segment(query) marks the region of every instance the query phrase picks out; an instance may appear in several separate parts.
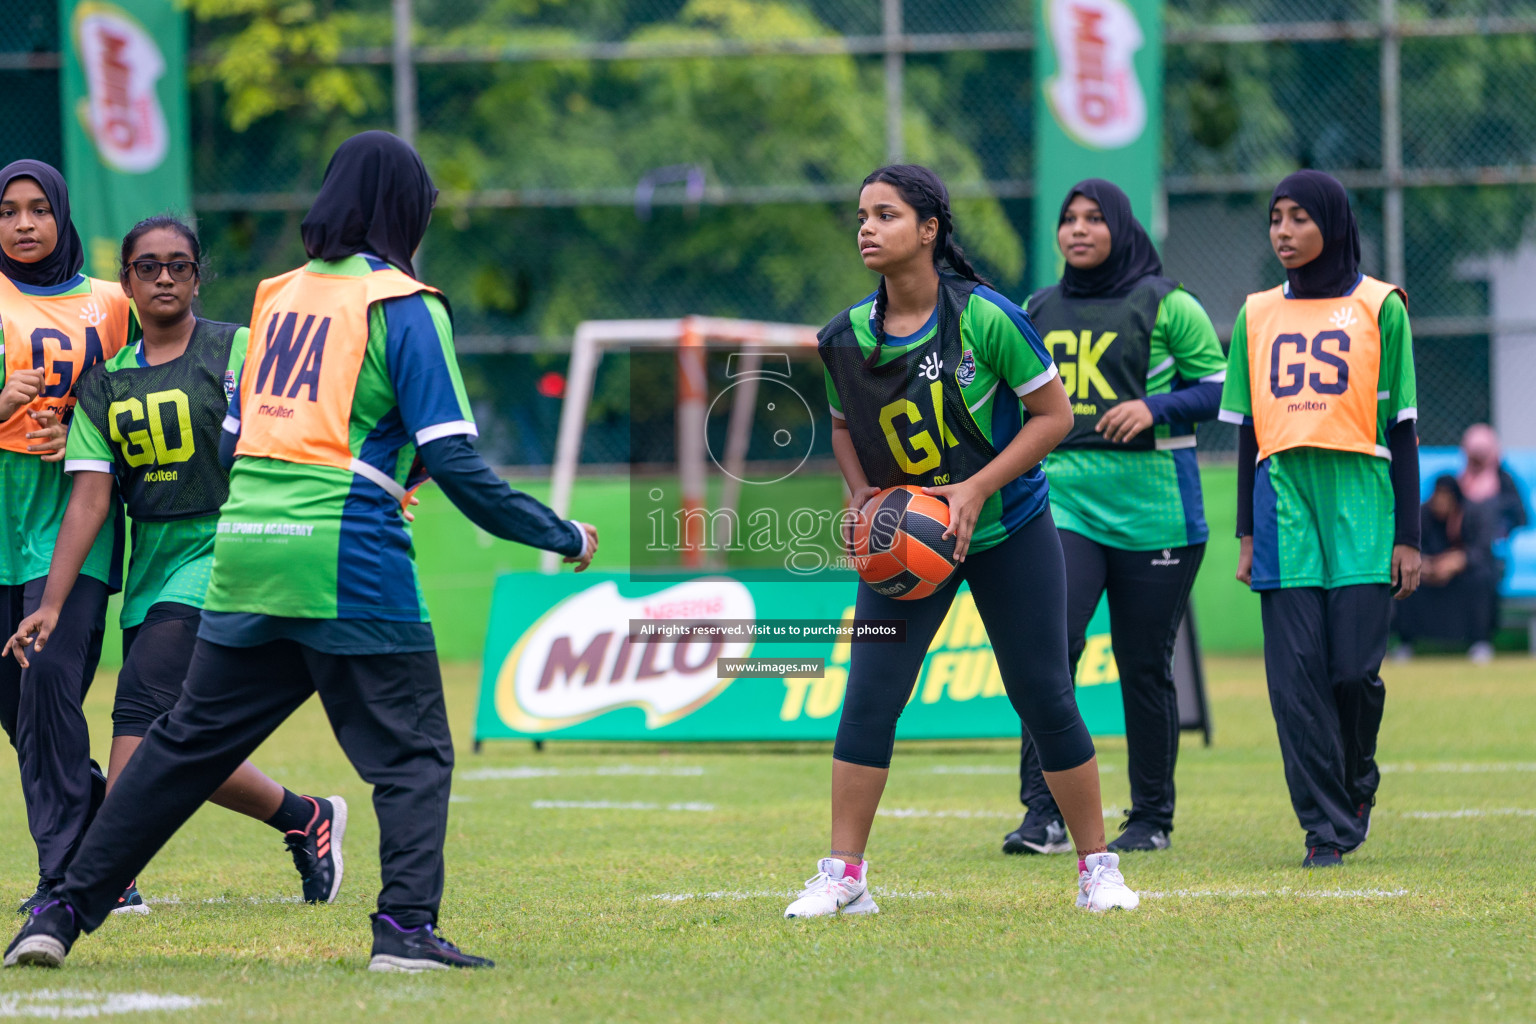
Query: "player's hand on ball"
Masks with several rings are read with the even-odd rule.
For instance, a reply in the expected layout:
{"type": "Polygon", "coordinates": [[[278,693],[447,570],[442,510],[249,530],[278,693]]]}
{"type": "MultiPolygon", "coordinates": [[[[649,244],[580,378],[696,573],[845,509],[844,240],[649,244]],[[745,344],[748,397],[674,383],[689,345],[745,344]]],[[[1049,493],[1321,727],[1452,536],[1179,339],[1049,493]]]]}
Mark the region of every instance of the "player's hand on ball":
{"type": "Polygon", "coordinates": [[[562,562],[569,564],[576,564],[575,572],[581,572],[588,568],[598,549],[599,541],[597,528],[592,525],[573,521],[577,527],[583,531],[586,537],[586,546],[583,554],[575,556],[566,556],[562,562]]]}
{"type": "Polygon", "coordinates": [[[47,609],[40,609],[24,619],[19,625],[15,633],[0,651],[0,658],[13,653],[22,669],[30,666],[24,650],[30,645],[34,652],[41,652],[57,623],[58,613],[47,609]]]}
{"type": "Polygon", "coordinates": [[[58,462],[64,458],[67,435],[67,428],[61,421],[57,413],[51,410],[29,411],[28,415],[35,420],[39,429],[27,432],[26,439],[37,442],[28,444],[28,451],[40,454],[43,461],[58,462]]]}
{"type": "MultiPolygon", "coordinates": [[[[879,487],[865,486],[854,490],[851,494],[848,507],[855,513],[860,513],[867,503],[882,491],[879,487]]],[[[843,523],[843,539],[846,549],[852,554],[854,543],[855,517],[848,516],[843,523]]]]}
{"type": "Polygon", "coordinates": [[[1237,567],[1235,576],[1238,581],[1246,585],[1251,584],[1253,557],[1253,539],[1251,535],[1240,538],[1240,547],[1237,567]]]}
{"type": "Polygon", "coordinates": [[[1140,433],[1153,425],[1153,416],[1145,401],[1139,399],[1119,403],[1106,411],[1094,429],[1103,435],[1107,440],[1118,443],[1124,443],[1130,441],[1140,433]]]}
{"type": "Polygon", "coordinates": [[[1410,545],[1396,544],[1393,548],[1391,568],[1391,579],[1394,586],[1396,599],[1401,600],[1411,595],[1418,587],[1420,583],[1422,559],[1420,551],[1410,545]]]}
{"type": "Polygon", "coordinates": [[[959,564],[964,561],[979,513],[989,496],[968,480],[955,484],[923,488],[923,493],[943,498],[949,504],[950,524],[942,537],[955,539],[954,561],[959,564]]]}

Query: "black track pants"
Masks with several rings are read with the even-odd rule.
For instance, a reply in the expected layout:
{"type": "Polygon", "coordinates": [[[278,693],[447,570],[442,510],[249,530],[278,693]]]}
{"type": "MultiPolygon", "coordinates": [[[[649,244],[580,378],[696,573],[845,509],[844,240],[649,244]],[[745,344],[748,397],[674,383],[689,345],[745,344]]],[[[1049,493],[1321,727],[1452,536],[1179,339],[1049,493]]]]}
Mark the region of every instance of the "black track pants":
{"type": "Polygon", "coordinates": [[[1052,770],[1069,770],[1094,757],[1093,743],[1075,703],[1067,661],[1065,620],[1062,614],[1066,588],[1060,545],[1048,508],[993,548],[970,555],[944,587],[924,599],[904,601],[882,596],[860,583],[856,600],[856,619],[905,619],[907,636],[903,644],[854,644],[844,703],[833,752],[836,760],[878,768],[889,767],[898,719],[907,704],[929,646],[950,607],[962,578],[968,581],[978,613],[986,629],[1008,697],[1052,770]]]}
{"type": "MultiPolygon", "coordinates": [[[[1172,658],[1177,634],[1205,548],[1204,543],[1150,551],[1131,551],[1105,546],[1072,531],[1061,530],[1060,535],[1067,571],[1067,621],[1070,661],[1074,679],[1086,642],[1086,630],[1104,592],[1108,593],[1112,646],[1120,677],[1125,717],[1131,803],[1130,817],[1171,831],[1175,806],[1175,770],[1180,737],[1177,695],[1172,672],[1172,658]]],[[[1020,760],[1021,803],[1038,812],[1060,816],[1044,779],[1031,736],[1024,732],[1020,760]]]]}
{"type": "Polygon", "coordinates": [[[1333,588],[1285,588],[1261,592],[1266,674],[1291,800],[1309,846],[1328,845],[1351,848],[1364,839],[1358,809],[1374,796],[1380,777],[1374,758],[1386,691],[1378,672],[1386,650],[1391,607],[1390,588],[1382,583],[1333,588]]]}
{"type": "Polygon", "coordinates": [[[125,886],[242,761],[311,695],[317,691],[338,741],[360,775],[374,787],[374,805],[379,824],[382,886],[377,908],[408,928],[435,922],[443,886],[443,855],[453,754],[436,652],[342,656],[323,653],[285,639],[246,649],[226,647],[198,639],[179,703],[152,725],[99,812],[56,895],[73,906],[87,931],[101,925],[125,886]]]}
{"type": "MultiPolygon", "coordinates": [[[[82,706],[99,662],[104,634],[108,588],[104,582],[82,574],[66,600],[56,626],[42,652],[29,653],[30,667],[23,671],[12,654],[0,660],[0,722],[17,753],[29,827],[38,852],[39,876],[51,880],[62,878],[92,817],[92,788],[89,733],[82,706]]],[[[25,584],[0,587],[0,627],[8,640],[23,619],[39,607],[47,579],[36,579],[25,584]]]]}

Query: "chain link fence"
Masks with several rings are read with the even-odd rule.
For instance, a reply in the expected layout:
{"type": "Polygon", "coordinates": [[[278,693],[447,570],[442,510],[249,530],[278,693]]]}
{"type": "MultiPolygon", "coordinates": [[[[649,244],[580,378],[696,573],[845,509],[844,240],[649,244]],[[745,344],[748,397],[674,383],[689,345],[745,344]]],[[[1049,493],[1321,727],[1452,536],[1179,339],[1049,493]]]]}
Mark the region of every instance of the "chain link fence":
{"type": "MultiPolygon", "coordinates": [[[[530,466],[550,460],[559,401],[540,382],[563,367],[570,329],[582,318],[707,314],[820,323],[871,285],[852,257],[850,200],[866,171],[896,156],[934,164],[952,185],[962,238],[1004,293],[1023,298],[1029,263],[1052,255],[1026,251],[1033,211],[1033,0],[335,0],[320,11],[335,48],[326,56],[282,54],[272,110],[254,107],[228,62],[247,54],[246,15],[196,22],[191,106],[196,205],[215,273],[203,290],[208,315],[245,320],[256,282],[301,260],[297,227],[335,144],[357,129],[387,127],[415,139],[444,193],[420,263],[452,296],[461,353],[489,458],[530,466]]],[[[1523,244],[1536,191],[1536,0],[1184,0],[1165,8],[1165,266],[1204,301],[1224,338],[1245,296],[1282,277],[1267,245],[1265,207],[1274,182],[1300,165],[1329,170],[1350,186],[1361,223],[1366,271],[1404,284],[1414,317],[1424,443],[1452,443],[1467,424],[1490,416],[1490,355],[1512,314],[1490,306],[1487,259],[1523,244]]],[[[51,0],[10,0],[0,12],[0,85],[13,100],[13,129],[0,136],[0,156],[60,160],[56,4],[51,0]]],[[[586,459],[624,461],[621,403],[597,401],[586,459]]],[[[627,364],[608,362],[598,394],[627,395],[627,364]]],[[[1202,440],[1208,452],[1233,444],[1219,426],[1202,440]]]]}

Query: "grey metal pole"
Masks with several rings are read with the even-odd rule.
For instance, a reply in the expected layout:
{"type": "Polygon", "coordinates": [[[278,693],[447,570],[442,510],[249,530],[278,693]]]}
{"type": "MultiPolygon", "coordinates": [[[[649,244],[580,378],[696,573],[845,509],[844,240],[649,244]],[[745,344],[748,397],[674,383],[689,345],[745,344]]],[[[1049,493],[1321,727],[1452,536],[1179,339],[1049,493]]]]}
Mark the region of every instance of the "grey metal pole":
{"type": "Polygon", "coordinates": [[[392,0],[393,16],[393,34],[392,57],[396,135],[412,145],[416,145],[417,125],[417,87],[414,63],[412,57],[412,0],[392,0]]]}
{"type": "Polygon", "coordinates": [[[903,110],[904,98],[903,0],[882,0],[886,115],[886,159],[888,163],[901,163],[904,158],[903,110]]]}
{"type": "Polygon", "coordinates": [[[1401,47],[1396,0],[1380,0],[1380,18],[1382,30],[1380,68],[1382,164],[1386,184],[1383,211],[1383,259],[1386,281],[1406,287],[1401,104],[1401,47]]]}

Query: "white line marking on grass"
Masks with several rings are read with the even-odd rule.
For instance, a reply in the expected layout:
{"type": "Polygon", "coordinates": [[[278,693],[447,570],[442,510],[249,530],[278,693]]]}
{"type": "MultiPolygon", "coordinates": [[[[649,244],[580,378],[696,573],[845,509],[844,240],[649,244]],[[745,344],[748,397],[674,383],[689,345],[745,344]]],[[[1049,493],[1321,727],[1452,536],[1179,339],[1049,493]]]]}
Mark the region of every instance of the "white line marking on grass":
{"type": "MultiPolygon", "coordinates": [[[[742,891],[738,890],[695,893],[667,893],[648,896],[645,900],[657,902],[683,902],[693,900],[731,900],[736,901],[773,898],[778,899],[793,898],[800,894],[796,890],[768,890],[742,891]]],[[[870,891],[880,898],[916,899],[948,898],[951,894],[947,892],[894,890],[874,885],[870,891]]]]}
{"type": "Polygon", "coordinates": [[[715,810],[715,805],[696,802],[661,804],[643,802],[539,800],[532,802],[531,806],[536,809],[625,810],[710,812],[715,810]]]}
{"type": "Polygon", "coordinates": [[[696,777],[705,774],[703,767],[693,766],[661,767],[654,766],[619,765],[593,768],[521,767],[507,768],[483,768],[460,773],[457,778],[471,781],[494,780],[513,780],[558,777],[662,776],[675,777],[696,777]]]}
{"type": "Polygon", "coordinates": [[[1402,812],[1401,817],[1417,819],[1452,819],[1486,817],[1502,817],[1507,816],[1536,817],[1536,809],[1505,808],[1485,809],[1464,809],[1437,811],[1414,811],[1402,812]]]}
{"type": "Polygon", "coordinates": [[[146,904],[165,905],[197,905],[201,904],[212,905],[229,905],[300,904],[304,902],[302,896],[259,897],[260,896],[232,897],[223,896],[199,899],[187,898],[172,894],[144,898],[146,904]]]}
{"type": "Polygon", "coordinates": [[[1276,890],[1252,889],[1205,890],[1141,891],[1139,895],[1146,898],[1159,899],[1202,898],[1239,898],[1366,899],[1395,898],[1410,895],[1407,889],[1387,890],[1380,889],[1332,890],[1299,890],[1286,887],[1276,890]]]}
{"type": "Polygon", "coordinates": [[[452,795],[448,798],[450,803],[464,803],[473,802],[471,797],[452,795]]]}
{"type": "MultiPolygon", "coordinates": [[[[939,765],[931,768],[929,773],[939,775],[999,775],[1016,776],[1018,772],[1017,766],[997,765],[939,765]]],[[[1117,770],[1114,765],[1100,765],[1098,770],[1101,774],[1113,772],[1117,770]]]]}
{"type": "Polygon", "coordinates": [[[1414,763],[1382,764],[1379,769],[1384,773],[1396,772],[1409,773],[1417,772],[1428,773],[1494,773],[1517,772],[1536,772],[1536,762],[1502,762],[1474,763],[1432,762],[1419,764],[1414,763]]]}
{"type": "Polygon", "coordinates": [[[108,993],[77,990],[46,990],[0,995],[0,1017],[57,1019],[91,1017],[142,1012],[157,1012],[191,1009],[210,1004],[210,1001],[191,996],[163,995],[144,992],[124,993],[108,993]]]}
{"type": "MultiPolygon", "coordinates": [[[[962,809],[944,809],[936,810],[917,808],[879,808],[876,813],[881,816],[903,819],[953,818],[960,819],[1012,819],[1019,816],[1017,811],[993,811],[962,809]]],[[[1107,819],[1123,815],[1123,810],[1116,808],[1104,808],[1103,817],[1107,819]]]]}

